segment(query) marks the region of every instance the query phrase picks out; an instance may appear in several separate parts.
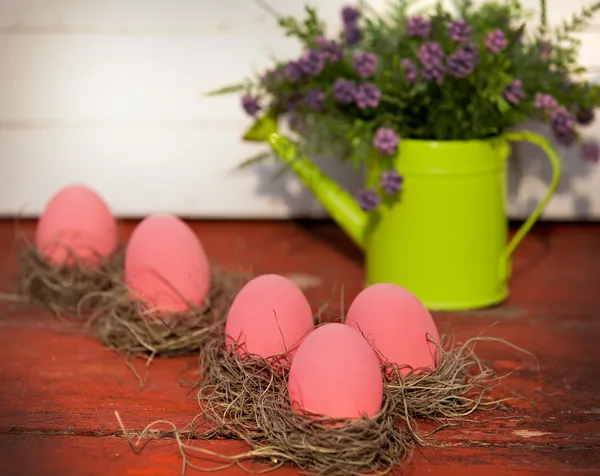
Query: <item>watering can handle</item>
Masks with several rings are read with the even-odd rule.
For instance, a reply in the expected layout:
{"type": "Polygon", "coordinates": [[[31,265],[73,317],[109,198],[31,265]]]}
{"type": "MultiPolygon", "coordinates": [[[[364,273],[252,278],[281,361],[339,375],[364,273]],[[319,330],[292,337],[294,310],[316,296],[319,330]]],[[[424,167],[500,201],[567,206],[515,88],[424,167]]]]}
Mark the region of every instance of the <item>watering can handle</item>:
{"type": "Polygon", "coordinates": [[[516,248],[538,219],[552,196],[556,190],[561,176],[561,162],[559,157],[556,152],[545,138],[538,134],[524,131],[506,133],[502,136],[505,140],[513,142],[528,142],[536,145],[544,151],[550,162],[552,167],[552,178],[547,193],[537,206],[533,212],[520,227],[508,244],[503,254],[501,263],[502,267],[501,271],[503,279],[508,279],[510,275],[510,265],[511,257],[516,248]]]}

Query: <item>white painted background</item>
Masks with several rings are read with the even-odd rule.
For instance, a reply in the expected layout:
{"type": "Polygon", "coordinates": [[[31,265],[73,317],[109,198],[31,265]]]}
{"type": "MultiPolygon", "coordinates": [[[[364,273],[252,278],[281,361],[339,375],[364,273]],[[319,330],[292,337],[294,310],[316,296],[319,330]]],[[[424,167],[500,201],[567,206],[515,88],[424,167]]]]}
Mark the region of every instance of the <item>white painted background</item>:
{"type": "MultiPolygon", "coordinates": [[[[238,80],[269,65],[269,54],[285,58],[299,53],[299,45],[283,37],[274,19],[252,0],[0,0],[0,215],[37,215],[55,190],[72,182],[85,182],[105,196],[118,216],[133,217],[156,212],[170,212],[190,217],[269,218],[325,215],[309,194],[291,175],[272,183],[272,166],[236,171],[236,164],[262,148],[239,140],[249,122],[239,109],[239,97],[203,98],[200,93],[238,80]]],[[[566,173],[560,190],[545,213],[548,218],[600,218],[600,170],[585,166],[577,157],[566,157],[566,173]]],[[[518,148],[518,173],[512,176],[510,211],[513,217],[522,217],[542,195],[548,171],[542,155],[525,146],[518,148]]],[[[587,66],[600,65],[600,55],[594,52],[600,35],[600,17],[595,28],[583,36],[582,62],[587,66]]],[[[588,2],[584,0],[549,0],[550,20],[555,24],[588,2]]],[[[339,8],[348,2],[341,0],[319,0],[319,9],[333,30],[338,27],[339,8]]],[[[330,161],[326,166],[352,190],[357,190],[361,178],[330,161]]],[[[303,0],[269,0],[270,5],[283,14],[302,14],[303,0]]],[[[587,132],[600,137],[600,121],[587,132]]],[[[385,4],[385,0],[370,0],[377,8],[385,4]]],[[[537,5],[536,0],[525,0],[524,4],[537,5]]]]}

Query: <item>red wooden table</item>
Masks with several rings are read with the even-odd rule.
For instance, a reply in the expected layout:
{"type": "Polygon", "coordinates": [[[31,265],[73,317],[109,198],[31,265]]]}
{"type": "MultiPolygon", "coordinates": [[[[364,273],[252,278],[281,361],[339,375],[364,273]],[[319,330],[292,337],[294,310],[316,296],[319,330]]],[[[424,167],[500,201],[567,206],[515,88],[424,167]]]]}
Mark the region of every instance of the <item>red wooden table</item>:
{"type": "MultiPolygon", "coordinates": [[[[436,314],[440,332],[451,331],[461,340],[485,331],[485,335],[503,338],[534,353],[540,361],[540,372],[527,365],[505,381],[509,388],[534,402],[515,406],[509,418],[495,419],[488,413],[476,416],[475,420],[437,434],[441,448],[424,448],[397,474],[418,475],[508,475],[600,474],[600,225],[539,225],[516,252],[511,299],[501,307],[474,312],[436,314]]],[[[195,398],[180,381],[179,374],[197,365],[195,357],[155,360],[144,390],[119,357],[89,337],[69,333],[52,315],[36,310],[16,310],[4,302],[0,306],[0,475],[99,475],[173,475],[181,473],[181,460],[172,437],[153,440],[139,456],[130,451],[113,413],[118,410],[127,429],[139,431],[156,418],[170,420],[183,429],[199,411],[195,398]]],[[[294,273],[309,279],[316,286],[306,292],[315,301],[329,299],[335,284],[343,284],[346,307],[362,286],[361,253],[330,223],[200,222],[191,224],[201,238],[211,258],[223,264],[251,266],[256,272],[294,273]]],[[[502,371],[520,364],[521,356],[499,345],[485,344],[478,348],[478,355],[502,371]]],[[[0,221],[0,263],[14,264],[12,249],[14,229],[12,221],[0,221]]],[[[234,454],[240,446],[233,442],[204,442],[206,448],[234,454]]],[[[122,224],[124,239],[131,231],[133,223],[122,224]]],[[[298,474],[292,468],[279,470],[275,474],[298,474]]],[[[217,474],[246,474],[235,468],[217,474]]],[[[339,291],[331,306],[339,302],[339,291]]],[[[34,223],[24,223],[31,230],[34,223]]]]}

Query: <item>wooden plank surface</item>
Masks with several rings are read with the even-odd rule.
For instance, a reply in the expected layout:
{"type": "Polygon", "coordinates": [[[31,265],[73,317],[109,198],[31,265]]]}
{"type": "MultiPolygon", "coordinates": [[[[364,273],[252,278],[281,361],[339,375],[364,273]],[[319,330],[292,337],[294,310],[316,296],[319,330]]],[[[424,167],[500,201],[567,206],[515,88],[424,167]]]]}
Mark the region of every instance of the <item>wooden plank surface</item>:
{"type": "MultiPolygon", "coordinates": [[[[489,342],[479,346],[478,355],[502,372],[524,363],[521,369],[505,381],[508,388],[530,400],[513,405],[510,413],[479,414],[474,421],[439,433],[436,440],[444,447],[424,449],[401,474],[499,474],[600,474],[600,345],[600,287],[600,225],[543,225],[537,228],[517,252],[511,299],[502,307],[469,313],[440,313],[435,316],[440,331],[464,339],[480,334],[503,338],[534,353],[540,362],[539,372],[517,352],[489,342]]],[[[119,412],[127,429],[139,431],[156,419],[170,420],[182,431],[199,410],[196,400],[180,377],[193,377],[197,364],[194,357],[155,360],[143,390],[121,358],[86,336],[70,332],[52,316],[42,311],[15,308],[3,302],[0,307],[0,475],[81,475],[178,474],[182,462],[171,437],[152,442],[140,456],[133,455],[123,438],[113,412],[119,412]]],[[[324,223],[192,223],[212,259],[231,267],[248,266],[259,272],[274,272],[321,279],[322,283],[306,292],[315,303],[330,299],[336,281],[344,286],[345,307],[359,290],[362,282],[360,255],[334,226],[324,223]]],[[[0,221],[0,263],[12,264],[13,254],[10,249],[14,234],[13,223],[0,221]]],[[[203,444],[233,453],[240,448],[230,441],[203,444]]],[[[338,313],[341,305],[339,284],[329,311],[338,313]]],[[[122,225],[123,241],[130,235],[132,223],[122,225]]],[[[276,474],[297,474],[288,468],[276,474]]],[[[243,474],[233,469],[219,474],[243,474]]],[[[33,224],[25,222],[25,230],[31,230],[33,224]]]]}

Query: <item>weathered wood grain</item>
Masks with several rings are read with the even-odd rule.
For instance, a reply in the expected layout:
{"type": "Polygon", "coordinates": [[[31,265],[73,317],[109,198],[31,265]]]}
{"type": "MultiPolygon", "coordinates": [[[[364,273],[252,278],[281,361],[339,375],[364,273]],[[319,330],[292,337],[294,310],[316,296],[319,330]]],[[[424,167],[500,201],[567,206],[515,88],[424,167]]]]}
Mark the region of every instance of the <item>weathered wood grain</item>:
{"type": "MultiPolygon", "coordinates": [[[[517,352],[496,343],[481,343],[477,355],[503,373],[522,365],[520,370],[505,380],[506,388],[499,390],[499,396],[510,390],[528,399],[511,405],[510,414],[498,412],[479,414],[471,421],[436,434],[436,441],[445,447],[425,450],[403,474],[491,474],[600,474],[600,349],[600,292],[600,225],[557,226],[548,224],[538,227],[518,251],[515,259],[512,295],[508,303],[493,309],[460,313],[438,313],[435,317],[440,330],[462,340],[480,334],[505,339],[534,353],[540,362],[539,372],[517,352]]],[[[153,441],[140,457],[132,454],[123,439],[113,412],[119,411],[127,429],[139,431],[156,418],[170,420],[182,431],[199,410],[193,394],[180,380],[180,375],[192,378],[197,366],[196,358],[158,359],[153,363],[144,390],[121,358],[87,336],[65,333],[65,328],[52,316],[39,310],[17,309],[3,302],[0,306],[0,458],[3,474],[79,475],[178,474],[181,462],[172,439],[153,441]]],[[[362,286],[361,256],[334,226],[308,223],[192,223],[212,260],[233,268],[241,266],[260,272],[292,273],[318,277],[321,283],[306,291],[316,304],[331,298],[334,285],[344,283],[342,300],[339,285],[329,309],[331,318],[345,308],[362,286]]],[[[0,223],[0,262],[9,267],[14,259],[9,246],[15,234],[11,223],[0,223]]],[[[120,230],[124,242],[132,231],[133,223],[124,222],[120,230]]],[[[218,443],[221,450],[236,451],[235,443],[218,443]]],[[[32,223],[24,222],[22,228],[31,233],[32,223]]]]}
{"type": "MultiPolygon", "coordinates": [[[[28,434],[15,436],[0,435],[0,458],[3,476],[39,475],[50,476],[82,476],[93,475],[114,476],[171,476],[181,473],[182,460],[173,440],[151,441],[141,454],[136,455],[131,452],[124,439],[111,437],[89,437],[28,434]]],[[[478,474],[488,476],[539,476],[573,474],[580,476],[599,475],[600,453],[593,448],[582,446],[575,448],[561,446],[549,447],[527,444],[509,447],[464,447],[428,448],[416,454],[411,465],[394,472],[398,476],[461,476],[478,474]]],[[[230,443],[216,442],[202,444],[203,448],[233,455],[242,448],[230,443]]],[[[239,467],[213,473],[221,476],[248,476],[239,467]]],[[[300,474],[296,469],[286,468],[270,474],[280,476],[295,476],[300,474]]],[[[216,461],[193,459],[193,463],[208,468],[220,465],[216,461]]],[[[188,474],[206,474],[188,470],[188,474]]]]}

